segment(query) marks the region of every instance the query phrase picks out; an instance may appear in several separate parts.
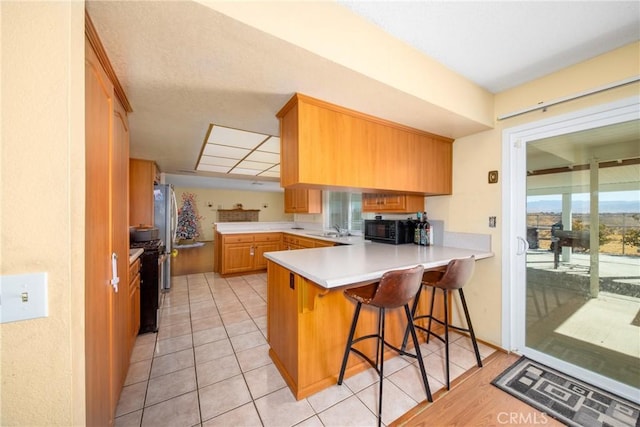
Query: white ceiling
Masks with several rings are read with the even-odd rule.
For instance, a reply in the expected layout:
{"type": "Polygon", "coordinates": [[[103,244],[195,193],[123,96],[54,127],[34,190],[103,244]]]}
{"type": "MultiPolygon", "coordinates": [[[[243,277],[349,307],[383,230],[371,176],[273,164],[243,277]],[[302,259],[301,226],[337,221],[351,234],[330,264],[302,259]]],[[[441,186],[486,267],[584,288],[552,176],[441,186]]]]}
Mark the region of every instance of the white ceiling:
{"type": "MultiPolygon", "coordinates": [[[[277,178],[255,178],[194,171],[212,124],[269,135],[279,136],[276,113],[296,91],[343,105],[417,128],[454,137],[475,131],[454,122],[428,120],[423,113],[429,107],[421,99],[372,79],[229,17],[199,2],[187,1],[89,1],[85,4],[134,111],[129,115],[132,157],[154,160],[176,185],[214,187],[269,191],[279,191],[277,178]],[[257,180],[266,180],[262,186],[254,184],[257,180]]],[[[379,26],[392,37],[397,37],[479,85],[495,93],[640,39],[640,3],[601,1],[538,2],[382,1],[338,1],[342,5],[379,26]]]]}

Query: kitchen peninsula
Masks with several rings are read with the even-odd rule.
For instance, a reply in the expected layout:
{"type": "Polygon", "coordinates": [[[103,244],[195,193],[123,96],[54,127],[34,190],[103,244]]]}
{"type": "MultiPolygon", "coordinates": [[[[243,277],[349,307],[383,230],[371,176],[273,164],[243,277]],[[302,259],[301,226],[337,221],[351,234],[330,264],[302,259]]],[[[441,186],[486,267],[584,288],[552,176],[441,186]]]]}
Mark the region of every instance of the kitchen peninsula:
{"type": "MultiPolygon", "coordinates": [[[[265,252],[268,268],[268,337],[271,357],[297,399],[304,398],[336,383],[355,305],[344,297],[343,290],[348,287],[376,281],[387,271],[412,267],[421,264],[427,269],[443,269],[451,259],[475,256],[478,260],[492,256],[489,239],[479,238],[487,244],[472,244],[470,249],[455,247],[450,243],[465,240],[461,233],[450,233],[452,239],[445,238],[445,243],[452,246],[437,246],[423,247],[410,244],[394,245],[366,242],[359,244],[291,251],[265,252]]],[[[399,347],[403,337],[406,320],[399,309],[387,312],[386,334],[389,341],[399,347]]],[[[355,336],[360,336],[375,332],[377,325],[377,316],[373,310],[363,307],[355,336]]],[[[357,357],[350,357],[346,377],[370,367],[357,357]]],[[[373,354],[373,339],[371,343],[362,342],[360,347],[365,353],[373,354]]],[[[426,313],[428,299],[422,297],[420,310],[426,313]]],[[[472,241],[479,235],[470,235],[472,241]]]]}

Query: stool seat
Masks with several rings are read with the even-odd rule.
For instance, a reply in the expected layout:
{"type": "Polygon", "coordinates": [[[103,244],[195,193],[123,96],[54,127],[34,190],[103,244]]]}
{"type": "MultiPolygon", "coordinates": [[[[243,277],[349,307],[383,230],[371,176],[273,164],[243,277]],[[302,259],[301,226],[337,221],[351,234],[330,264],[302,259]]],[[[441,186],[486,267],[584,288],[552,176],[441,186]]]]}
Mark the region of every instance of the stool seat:
{"type": "Polygon", "coordinates": [[[417,359],[428,401],[433,401],[413,321],[412,313],[409,307],[409,302],[414,298],[421,287],[421,282],[424,270],[423,266],[419,265],[412,268],[401,270],[395,270],[384,273],[380,281],[345,290],[343,295],[356,302],[355,310],[345,350],[338,380],[338,385],[342,384],[349,356],[353,352],[370,364],[380,376],[378,412],[378,425],[381,425],[384,369],[384,348],[389,348],[403,355],[417,359]],[[385,340],[385,310],[404,307],[407,323],[406,334],[411,334],[416,354],[405,351],[404,344],[402,349],[391,344],[385,340]],[[354,338],[356,328],[362,304],[378,308],[378,327],[376,333],[366,335],[354,338]],[[356,343],[368,339],[376,339],[377,342],[375,360],[358,349],[353,347],[356,343]]]}

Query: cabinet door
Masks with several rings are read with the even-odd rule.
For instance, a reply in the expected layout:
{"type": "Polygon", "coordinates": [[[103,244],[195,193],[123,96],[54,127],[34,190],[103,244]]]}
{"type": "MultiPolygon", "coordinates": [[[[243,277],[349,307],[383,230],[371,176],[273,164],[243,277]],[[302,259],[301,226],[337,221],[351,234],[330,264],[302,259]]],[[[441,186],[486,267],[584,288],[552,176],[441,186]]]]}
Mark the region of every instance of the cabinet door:
{"type": "Polygon", "coordinates": [[[126,112],[116,98],[113,115],[113,136],[111,162],[112,238],[113,252],[117,254],[117,269],[120,278],[119,291],[114,294],[114,303],[112,317],[113,336],[114,367],[116,381],[114,395],[114,399],[119,399],[120,391],[124,385],[128,369],[131,352],[129,345],[129,325],[127,321],[127,314],[129,310],[129,298],[127,286],[130,280],[129,274],[129,235],[128,231],[129,221],[128,209],[129,195],[129,179],[128,175],[129,167],[129,127],[126,112]]]}
{"type": "Polygon", "coordinates": [[[129,285],[129,306],[130,310],[129,327],[129,343],[130,349],[132,349],[138,335],[140,327],[140,275],[139,273],[134,276],[129,285]]]}
{"type": "Polygon", "coordinates": [[[113,290],[110,284],[111,276],[111,242],[109,178],[109,166],[111,135],[111,125],[114,98],[112,85],[103,70],[88,40],[85,40],[85,156],[86,160],[85,261],[85,344],[86,425],[112,425],[117,402],[114,398],[115,383],[112,362],[112,326],[113,290]]]}
{"type": "Polygon", "coordinates": [[[254,248],[254,269],[266,269],[267,265],[267,260],[264,256],[264,252],[272,252],[280,250],[280,245],[279,241],[277,242],[256,242],[254,248]]]}
{"type": "Polygon", "coordinates": [[[251,271],[253,268],[253,243],[235,243],[231,244],[226,244],[224,248],[222,268],[222,274],[238,273],[240,272],[251,271]]]}
{"type": "Polygon", "coordinates": [[[424,211],[424,196],[418,195],[388,194],[363,194],[363,202],[362,206],[363,212],[385,212],[402,213],[424,211]]]}
{"type": "Polygon", "coordinates": [[[362,195],[362,212],[377,212],[380,208],[381,201],[378,194],[366,193],[362,195]]]}
{"type": "Polygon", "coordinates": [[[285,203],[285,213],[322,213],[322,201],[321,190],[295,189],[285,189],[284,199],[285,203]]]}
{"type": "Polygon", "coordinates": [[[134,159],[130,159],[129,165],[130,169],[129,184],[130,189],[129,202],[130,207],[129,218],[129,224],[132,226],[147,225],[154,226],[154,182],[156,175],[156,167],[155,162],[146,160],[134,159]]]}

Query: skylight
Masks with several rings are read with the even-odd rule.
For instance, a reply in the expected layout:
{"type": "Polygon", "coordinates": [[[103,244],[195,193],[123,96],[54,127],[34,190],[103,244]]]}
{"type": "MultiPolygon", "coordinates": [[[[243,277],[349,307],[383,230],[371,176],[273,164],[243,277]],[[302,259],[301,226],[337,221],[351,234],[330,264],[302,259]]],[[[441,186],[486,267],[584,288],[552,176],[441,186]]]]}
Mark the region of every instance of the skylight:
{"type": "Polygon", "coordinates": [[[280,141],[279,137],[220,126],[211,124],[196,170],[206,172],[243,175],[261,177],[280,178],[280,141]]]}

